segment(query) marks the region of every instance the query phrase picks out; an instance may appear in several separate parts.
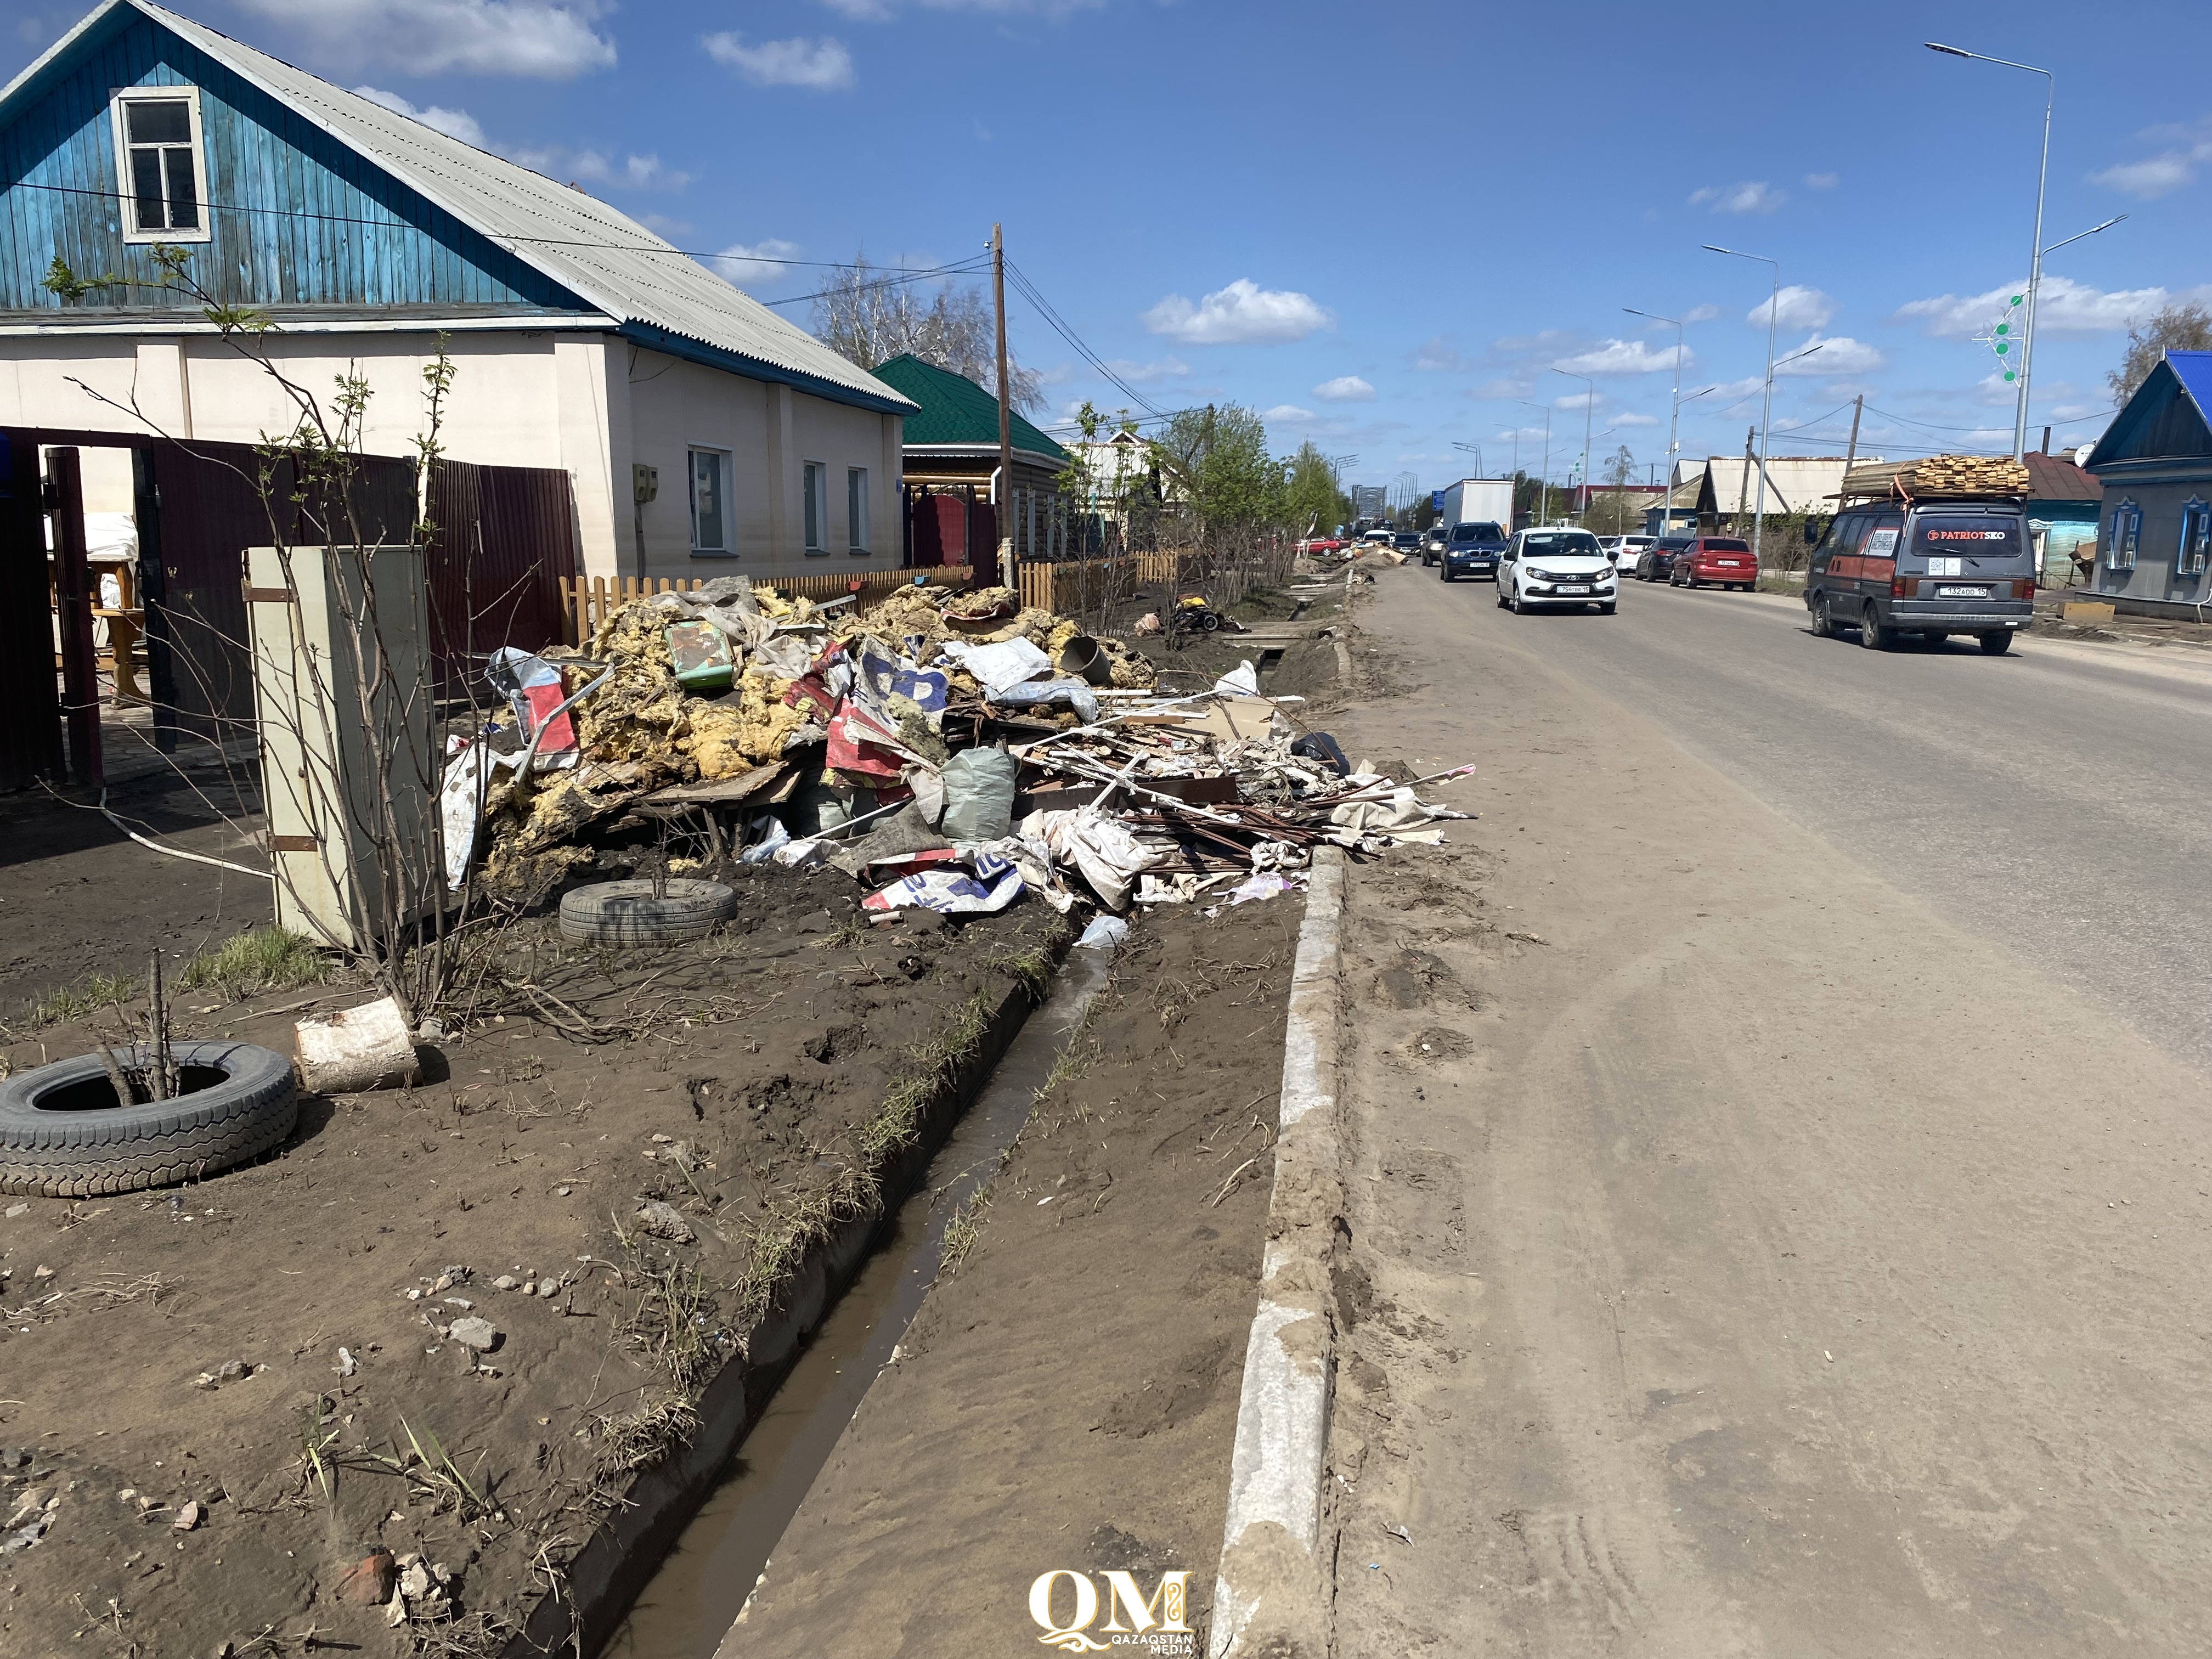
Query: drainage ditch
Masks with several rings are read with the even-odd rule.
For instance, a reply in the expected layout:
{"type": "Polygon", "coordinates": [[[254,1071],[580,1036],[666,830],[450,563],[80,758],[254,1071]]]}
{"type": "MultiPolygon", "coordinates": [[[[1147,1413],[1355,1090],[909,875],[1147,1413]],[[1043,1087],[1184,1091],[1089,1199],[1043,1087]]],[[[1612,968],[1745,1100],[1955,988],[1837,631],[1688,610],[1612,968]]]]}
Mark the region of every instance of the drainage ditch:
{"type": "Polygon", "coordinates": [[[992,1173],[1026,1120],[1033,1099],[1109,974],[1112,957],[1108,951],[1071,951],[1047,1001],[1024,1024],[852,1284],[823,1321],[738,1448],[712,1493],[643,1589],[602,1651],[609,1659],[714,1659],[791,1518],[921,1307],[935,1275],[947,1226],[992,1173]]]}

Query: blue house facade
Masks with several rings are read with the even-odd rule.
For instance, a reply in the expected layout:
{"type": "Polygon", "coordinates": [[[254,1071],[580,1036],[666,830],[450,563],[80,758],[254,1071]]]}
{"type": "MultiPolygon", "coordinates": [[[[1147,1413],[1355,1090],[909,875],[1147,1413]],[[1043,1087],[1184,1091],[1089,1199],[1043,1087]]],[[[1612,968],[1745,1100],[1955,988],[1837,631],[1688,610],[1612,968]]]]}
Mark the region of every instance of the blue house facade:
{"type": "Polygon", "coordinates": [[[107,0],[0,93],[0,424],[246,441],[290,422],[273,381],[216,337],[202,302],[253,308],[271,320],[268,356],[290,379],[322,394],[343,372],[363,374],[373,387],[366,448],[405,456],[422,419],[421,373],[443,338],[458,367],[444,429],[448,453],[478,464],[564,467],[574,480],[584,568],[600,574],[700,574],[703,561],[737,560],[762,575],[898,563],[901,425],[911,403],[617,210],[574,188],[454,139],[146,0],[107,0]],[[156,263],[159,246],[186,254],[190,293],[156,263]]]}
{"type": "Polygon", "coordinates": [[[2094,578],[2086,590],[2131,614],[2198,616],[2198,607],[2212,601],[2212,352],[2169,352],[2125,404],[2084,464],[2104,488],[2094,578]]]}

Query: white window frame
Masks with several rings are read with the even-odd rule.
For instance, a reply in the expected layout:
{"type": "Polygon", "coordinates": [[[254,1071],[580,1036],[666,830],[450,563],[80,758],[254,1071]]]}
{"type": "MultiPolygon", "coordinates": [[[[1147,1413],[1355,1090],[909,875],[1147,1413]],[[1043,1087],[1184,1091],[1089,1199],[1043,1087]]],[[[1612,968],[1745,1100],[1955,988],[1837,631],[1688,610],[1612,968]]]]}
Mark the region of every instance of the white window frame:
{"type": "Polygon", "coordinates": [[[2114,510],[2111,522],[2110,539],[2106,555],[2106,568],[2114,571],[2135,569],[2140,537],[2142,514],[2140,507],[2130,499],[2124,499],[2114,510]]]}
{"type": "Polygon", "coordinates": [[[2175,568],[2177,576],[2200,576],[2212,563],[2212,507],[2202,497],[2193,497],[2183,507],[2175,568]]]}
{"type": "Polygon", "coordinates": [[[118,218],[124,228],[124,241],[130,245],[205,243],[212,240],[207,155],[201,119],[200,89],[196,86],[148,86],[116,88],[111,94],[111,127],[114,148],[118,196],[118,218]],[[125,106],[127,102],[179,101],[186,104],[197,179],[200,225],[196,230],[137,229],[137,198],[131,172],[125,106]]]}
{"type": "Polygon", "coordinates": [[[803,550],[806,556],[823,556],[828,553],[828,531],[827,463],[806,460],[802,461],[802,505],[801,523],[803,550]]]}
{"type": "Polygon", "coordinates": [[[867,556],[871,552],[870,541],[871,517],[869,491],[869,469],[853,465],[848,468],[848,551],[855,556],[867,556]]]}
{"type": "Polygon", "coordinates": [[[685,471],[689,548],[690,556],[696,558],[733,558],[738,556],[734,510],[734,451],[720,445],[703,442],[687,443],[685,471]],[[721,462],[722,514],[725,546],[709,549],[700,544],[698,513],[696,492],[696,456],[710,453],[721,462]]]}

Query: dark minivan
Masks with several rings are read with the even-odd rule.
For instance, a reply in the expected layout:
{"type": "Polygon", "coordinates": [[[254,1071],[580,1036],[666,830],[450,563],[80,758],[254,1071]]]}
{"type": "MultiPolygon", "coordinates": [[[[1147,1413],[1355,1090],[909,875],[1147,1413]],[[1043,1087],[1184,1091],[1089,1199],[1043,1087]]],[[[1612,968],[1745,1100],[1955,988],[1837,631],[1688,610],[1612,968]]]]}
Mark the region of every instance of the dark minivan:
{"type": "Polygon", "coordinates": [[[1810,557],[1805,598],[1815,635],[1827,636],[1856,626],[1863,646],[1889,650],[1907,632],[1934,644],[1952,634],[1970,634],[1992,655],[2008,651],[2014,634],[2031,624],[2036,582],[2033,549],[2021,503],[2008,497],[1875,503],[1847,508],[1837,516],[1810,557]]]}
{"type": "Polygon", "coordinates": [[[1462,575],[1496,577],[1499,560],[1509,539],[1503,527],[1493,521],[1466,521],[1453,525],[1448,533],[1442,558],[1441,580],[1449,582],[1462,575]]]}

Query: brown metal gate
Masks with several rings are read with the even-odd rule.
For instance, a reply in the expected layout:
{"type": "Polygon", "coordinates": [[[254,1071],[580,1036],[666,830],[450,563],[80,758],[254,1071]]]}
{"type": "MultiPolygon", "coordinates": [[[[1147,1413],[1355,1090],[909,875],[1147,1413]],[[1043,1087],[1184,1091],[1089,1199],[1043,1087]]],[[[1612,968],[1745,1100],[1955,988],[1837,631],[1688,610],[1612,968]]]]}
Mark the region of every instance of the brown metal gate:
{"type": "MultiPolygon", "coordinates": [[[[243,550],[275,543],[307,546],[322,541],[315,503],[294,503],[290,463],[266,460],[254,447],[47,428],[0,428],[0,790],[63,776],[65,751],[56,674],[47,538],[48,495],[40,452],[53,447],[132,449],[147,679],[157,747],[172,751],[179,739],[221,741],[251,734],[253,705],[243,575],[243,550]]],[[[577,530],[568,476],[559,469],[488,467],[442,460],[432,476],[431,617],[441,684],[501,644],[536,650],[562,639],[561,580],[577,571],[577,530]]],[[[404,458],[371,457],[362,459],[348,531],[368,544],[408,541],[416,520],[416,463],[404,458]]],[[[80,784],[99,781],[97,743],[67,763],[80,784]]]]}

